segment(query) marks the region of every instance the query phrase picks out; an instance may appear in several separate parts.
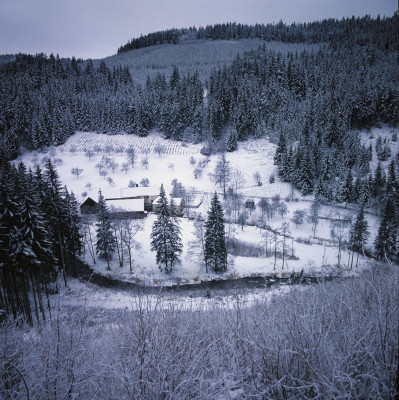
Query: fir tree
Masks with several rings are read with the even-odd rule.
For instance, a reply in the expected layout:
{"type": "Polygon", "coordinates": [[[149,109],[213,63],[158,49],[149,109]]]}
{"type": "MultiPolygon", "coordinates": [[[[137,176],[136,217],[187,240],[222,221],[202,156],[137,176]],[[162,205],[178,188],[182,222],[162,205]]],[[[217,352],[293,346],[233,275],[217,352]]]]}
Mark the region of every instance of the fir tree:
{"type": "Polygon", "coordinates": [[[61,264],[65,286],[67,285],[65,258],[64,252],[65,242],[65,232],[67,213],[67,207],[65,199],[62,194],[62,189],[57,170],[56,170],[50,159],[46,162],[44,174],[43,173],[44,187],[43,196],[41,204],[42,209],[46,216],[46,218],[49,222],[49,228],[51,237],[53,237],[54,250],[57,257],[61,264]]]}
{"type": "Polygon", "coordinates": [[[173,217],[164,190],[163,185],[161,185],[160,192],[160,197],[157,210],[158,213],[157,218],[152,227],[151,240],[151,251],[156,251],[156,261],[160,270],[164,268],[166,273],[168,274],[172,272],[175,266],[181,263],[180,256],[182,252],[181,232],[177,218],[173,217]]]}
{"type": "Polygon", "coordinates": [[[222,206],[215,191],[215,193],[211,202],[211,206],[205,226],[205,258],[206,268],[210,267],[216,272],[225,272],[227,269],[227,251],[225,237],[225,230],[223,218],[224,218],[222,206]]]}
{"type": "Polygon", "coordinates": [[[107,269],[110,269],[110,261],[114,252],[116,248],[116,244],[111,225],[110,220],[108,209],[101,191],[99,191],[98,204],[98,214],[97,218],[98,220],[96,234],[97,239],[96,246],[96,252],[101,259],[105,259],[107,262],[107,269]]]}
{"type": "Polygon", "coordinates": [[[390,198],[388,198],[384,210],[378,230],[377,236],[374,243],[375,247],[375,251],[377,259],[384,261],[388,261],[392,260],[397,257],[398,245],[398,229],[397,214],[395,209],[394,204],[390,198]]]}
{"type": "Polygon", "coordinates": [[[368,228],[368,223],[364,215],[364,205],[362,204],[357,215],[355,222],[352,227],[350,233],[349,246],[352,251],[352,258],[351,267],[353,264],[353,256],[354,252],[360,253],[364,254],[365,243],[366,243],[369,236],[370,236],[370,232],[368,228]]]}
{"type": "Polygon", "coordinates": [[[229,131],[229,134],[226,145],[226,150],[230,152],[232,152],[236,150],[237,148],[237,131],[233,128],[232,127],[229,131]]]}
{"type": "Polygon", "coordinates": [[[349,170],[344,184],[340,193],[340,201],[342,202],[351,203],[353,199],[353,177],[351,171],[352,170],[349,170]]]}

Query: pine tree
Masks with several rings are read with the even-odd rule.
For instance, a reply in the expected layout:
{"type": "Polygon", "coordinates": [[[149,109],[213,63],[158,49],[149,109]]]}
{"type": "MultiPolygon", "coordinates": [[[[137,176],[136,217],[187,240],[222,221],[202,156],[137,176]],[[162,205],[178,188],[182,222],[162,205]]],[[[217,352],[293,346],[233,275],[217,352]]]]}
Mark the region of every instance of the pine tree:
{"type": "Polygon", "coordinates": [[[232,152],[236,150],[237,148],[237,131],[233,128],[232,127],[229,131],[229,135],[226,144],[226,150],[230,152],[232,152]]]}
{"type": "Polygon", "coordinates": [[[276,149],[274,157],[274,164],[276,165],[280,165],[281,162],[284,155],[286,154],[287,150],[286,138],[284,132],[280,133],[279,140],[276,149]]]}
{"type": "Polygon", "coordinates": [[[352,261],[351,265],[353,265],[353,253],[355,252],[364,254],[364,248],[368,238],[370,236],[370,232],[368,228],[368,223],[364,216],[364,205],[362,204],[357,215],[355,222],[351,229],[349,242],[349,246],[352,251],[352,261]]]}
{"type": "Polygon", "coordinates": [[[351,170],[349,170],[344,184],[341,191],[340,196],[340,201],[348,203],[352,202],[353,198],[353,178],[351,170]]]}
{"type": "Polygon", "coordinates": [[[182,252],[181,232],[177,218],[173,217],[164,190],[163,185],[161,185],[160,192],[160,198],[157,210],[158,213],[157,218],[152,227],[151,240],[151,251],[156,251],[156,261],[160,270],[164,268],[166,273],[168,274],[172,272],[175,266],[181,263],[180,256],[182,252]]]}
{"type": "Polygon", "coordinates": [[[81,253],[82,247],[82,240],[83,236],[80,231],[79,218],[78,203],[73,192],[70,195],[67,189],[66,186],[64,190],[67,210],[65,225],[65,250],[72,256],[75,269],[76,273],[76,264],[75,257],[81,253]]]}
{"type": "Polygon", "coordinates": [[[205,226],[205,258],[206,268],[210,267],[216,272],[225,272],[227,269],[227,251],[225,237],[224,216],[222,207],[216,192],[215,193],[211,202],[211,206],[205,226]]]}
{"type": "Polygon", "coordinates": [[[65,243],[65,222],[67,215],[67,207],[65,199],[62,194],[62,189],[58,174],[50,159],[46,163],[43,178],[44,182],[43,191],[43,196],[41,200],[41,204],[42,210],[45,214],[46,218],[49,222],[49,228],[50,234],[53,239],[54,250],[58,260],[60,260],[65,286],[67,286],[66,268],[64,251],[65,243]]]}
{"type": "Polygon", "coordinates": [[[97,239],[96,246],[96,252],[100,258],[107,260],[107,269],[110,269],[110,261],[114,252],[116,248],[115,238],[112,229],[108,209],[101,191],[99,191],[98,204],[98,220],[96,234],[97,239]]]}
{"type": "Polygon", "coordinates": [[[374,243],[375,247],[375,252],[378,260],[385,261],[393,260],[397,256],[398,248],[398,230],[397,214],[395,209],[394,204],[390,198],[388,198],[384,210],[381,220],[376,239],[374,243]]]}

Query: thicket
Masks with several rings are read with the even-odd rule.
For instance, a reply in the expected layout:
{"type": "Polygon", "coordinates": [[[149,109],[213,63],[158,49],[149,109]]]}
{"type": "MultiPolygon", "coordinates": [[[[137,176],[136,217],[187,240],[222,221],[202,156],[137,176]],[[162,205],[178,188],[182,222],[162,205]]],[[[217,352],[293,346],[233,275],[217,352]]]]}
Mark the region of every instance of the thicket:
{"type": "Polygon", "coordinates": [[[60,306],[50,320],[34,328],[7,321],[0,326],[0,396],[5,399],[111,399],[138,399],[271,398],[276,399],[299,398],[338,398],[391,399],[398,395],[398,270],[396,266],[376,265],[357,278],[294,289],[283,295],[269,296],[256,300],[252,306],[244,308],[239,296],[231,301],[230,307],[206,307],[182,309],[170,300],[137,295],[130,310],[105,312],[94,308],[60,306]]]}

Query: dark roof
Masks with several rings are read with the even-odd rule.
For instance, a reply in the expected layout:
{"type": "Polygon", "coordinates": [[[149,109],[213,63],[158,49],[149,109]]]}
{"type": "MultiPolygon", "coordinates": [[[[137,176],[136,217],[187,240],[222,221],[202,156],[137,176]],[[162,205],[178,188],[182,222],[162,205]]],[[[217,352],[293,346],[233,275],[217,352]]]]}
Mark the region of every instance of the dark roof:
{"type": "Polygon", "coordinates": [[[81,204],[81,208],[83,206],[97,206],[98,203],[90,197],[87,197],[85,201],[81,204]]]}

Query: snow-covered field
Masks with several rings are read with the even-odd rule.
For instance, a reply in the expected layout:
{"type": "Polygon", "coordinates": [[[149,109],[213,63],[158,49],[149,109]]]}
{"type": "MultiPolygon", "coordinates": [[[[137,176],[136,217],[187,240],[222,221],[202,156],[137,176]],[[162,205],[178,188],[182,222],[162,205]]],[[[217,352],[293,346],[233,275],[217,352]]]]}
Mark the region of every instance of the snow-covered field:
{"type": "MultiPolygon", "coordinates": [[[[129,271],[129,264],[126,259],[123,267],[119,267],[118,256],[114,255],[109,272],[106,268],[106,262],[97,258],[95,265],[90,254],[87,250],[82,258],[96,270],[104,274],[148,285],[162,285],[192,283],[207,279],[267,275],[284,276],[303,270],[310,274],[334,274],[338,272],[351,274],[356,272],[345,267],[348,262],[348,252],[342,252],[341,266],[337,269],[338,251],[336,243],[331,240],[332,219],[352,219],[357,210],[340,207],[322,207],[314,236],[312,224],[305,222],[297,227],[290,220],[297,209],[308,210],[312,203],[313,196],[302,197],[298,191],[292,192],[290,185],[279,180],[273,158],[275,146],[266,138],[240,143],[237,152],[226,154],[234,176],[241,175],[243,183],[239,191],[244,199],[254,199],[256,205],[261,197],[271,198],[277,195],[287,204],[288,214],[282,217],[276,213],[268,222],[272,229],[281,229],[283,223],[288,223],[288,235],[285,244],[290,259],[274,259],[273,253],[275,244],[271,231],[266,239],[264,231],[254,226],[262,212],[258,208],[250,214],[246,226],[233,225],[234,237],[240,241],[269,248],[270,257],[231,257],[228,271],[221,276],[210,272],[206,274],[204,269],[187,251],[189,242],[193,240],[193,220],[186,218],[180,218],[183,242],[182,264],[169,275],[159,270],[155,262],[155,254],[150,251],[150,240],[151,228],[156,216],[150,213],[143,221],[143,230],[137,233],[135,240],[140,243],[141,248],[133,252],[133,272],[129,271]],[[257,185],[253,176],[257,172],[261,175],[262,186],[257,185]],[[269,184],[269,178],[272,173],[277,180],[269,184]]],[[[191,204],[200,206],[190,210],[191,216],[197,212],[206,217],[211,196],[216,191],[222,194],[222,189],[211,180],[210,176],[214,171],[219,155],[211,155],[200,177],[194,178],[194,166],[207,158],[200,153],[201,145],[187,145],[175,141],[163,139],[156,131],[143,138],[131,135],[110,135],[77,132],[64,145],[49,149],[45,154],[33,152],[24,154],[21,159],[27,166],[42,165],[48,156],[55,161],[61,182],[74,192],[79,202],[89,196],[97,200],[99,189],[107,198],[107,194],[127,187],[130,181],[140,183],[143,178],[147,178],[151,187],[159,188],[163,184],[167,193],[172,190],[172,180],[177,179],[188,190],[195,189],[195,198],[191,204]],[[137,156],[133,167],[128,163],[126,150],[133,145],[137,156]],[[100,176],[98,166],[105,157],[109,160],[105,175],[100,176]],[[83,169],[78,177],[71,173],[72,168],[83,169]],[[164,149],[160,156],[153,149],[159,146],[164,149]],[[147,157],[148,164],[142,162],[147,157]]],[[[370,249],[374,240],[378,224],[378,218],[367,213],[371,234],[368,243],[370,249]]],[[[372,134],[364,132],[365,141],[372,137],[393,135],[388,128],[373,130],[372,134]]],[[[344,238],[348,235],[349,225],[343,231],[344,238]]],[[[277,245],[281,250],[282,240],[279,236],[277,245]]],[[[359,270],[365,261],[362,257],[359,264],[359,270]]],[[[93,222],[92,229],[93,239],[95,226],[93,222]]],[[[397,148],[391,152],[396,155],[397,148]]]]}

